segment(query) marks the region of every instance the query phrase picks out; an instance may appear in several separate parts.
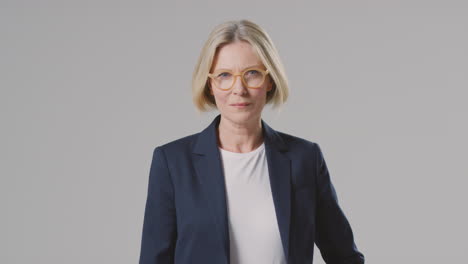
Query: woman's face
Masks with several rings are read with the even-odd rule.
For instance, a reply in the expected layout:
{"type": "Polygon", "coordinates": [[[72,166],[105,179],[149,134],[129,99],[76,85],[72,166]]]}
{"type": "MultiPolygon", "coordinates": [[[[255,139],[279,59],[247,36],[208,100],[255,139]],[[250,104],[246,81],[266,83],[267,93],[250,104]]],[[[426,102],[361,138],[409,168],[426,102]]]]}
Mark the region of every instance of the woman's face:
{"type": "MultiPolygon", "coordinates": [[[[214,80],[210,78],[210,93],[214,96],[218,110],[220,111],[222,117],[236,124],[244,125],[253,122],[257,122],[261,117],[261,113],[266,102],[266,93],[272,89],[272,82],[268,75],[267,75],[263,84],[259,89],[252,89],[245,87],[239,76],[235,77],[235,82],[230,90],[224,91],[217,88],[214,80]],[[240,103],[249,103],[244,107],[233,106],[240,103]]],[[[214,59],[211,72],[214,72],[220,69],[229,69],[236,74],[238,74],[245,69],[254,66],[264,70],[265,68],[259,57],[256,54],[250,43],[244,41],[238,42],[226,44],[219,49],[214,59]]]]}

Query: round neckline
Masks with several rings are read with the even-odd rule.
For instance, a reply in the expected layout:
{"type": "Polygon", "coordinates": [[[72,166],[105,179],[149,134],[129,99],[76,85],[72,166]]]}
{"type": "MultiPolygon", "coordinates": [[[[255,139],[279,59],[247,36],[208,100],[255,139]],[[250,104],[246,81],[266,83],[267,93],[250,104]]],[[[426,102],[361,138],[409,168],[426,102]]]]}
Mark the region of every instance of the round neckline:
{"type": "Polygon", "coordinates": [[[219,150],[224,154],[230,155],[233,156],[247,156],[252,155],[264,149],[264,142],[262,142],[262,144],[255,149],[249,152],[242,153],[229,151],[221,148],[221,147],[218,146],[219,150]]]}

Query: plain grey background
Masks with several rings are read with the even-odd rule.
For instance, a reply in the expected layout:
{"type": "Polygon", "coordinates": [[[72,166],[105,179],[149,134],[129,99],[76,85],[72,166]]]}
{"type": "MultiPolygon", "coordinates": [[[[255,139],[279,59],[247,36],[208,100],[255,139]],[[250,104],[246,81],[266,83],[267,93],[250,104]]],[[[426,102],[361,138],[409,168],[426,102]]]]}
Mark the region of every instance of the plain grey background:
{"type": "MultiPolygon", "coordinates": [[[[0,1],[0,108],[1,126],[0,207],[0,263],[14,264],[25,263],[138,263],[143,216],[152,151],[156,146],[202,130],[211,122],[217,111],[198,115],[192,103],[190,86],[191,76],[202,45],[213,27],[226,20],[247,18],[265,28],[278,48],[290,82],[291,97],[279,113],[267,107],[262,118],[274,129],[308,139],[321,145],[342,207],[353,229],[357,246],[366,255],[366,263],[460,263],[466,261],[468,220],[466,205],[468,130],[467,120],[468,58],[468,5],[466,1],[389,1],[176,1],[0,1]]],[[[313,263],[323,263],[317,247],[313,263]]]]}

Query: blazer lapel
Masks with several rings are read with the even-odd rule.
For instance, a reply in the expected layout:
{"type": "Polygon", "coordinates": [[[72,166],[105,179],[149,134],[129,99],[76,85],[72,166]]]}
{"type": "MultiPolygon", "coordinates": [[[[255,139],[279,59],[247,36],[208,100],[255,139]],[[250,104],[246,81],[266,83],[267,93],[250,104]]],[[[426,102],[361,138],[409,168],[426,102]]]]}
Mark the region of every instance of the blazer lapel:
{"type": "Polygon", "coordinates": [[[288,156],[282,152],[287,152],[287,147],[279,135],[262,120],[262,125],[265,137],[265,151],[268,165],[271,189],[281,238],[286,261],[288,262],[289,256],[289,237],[291,208],[290,204],[291,196],[291,162],[288,156]]]}
{"type": "Polygon", "coordinates": [[[206,129],[200,132],[198,137],[193,147],[193,165],[201,185],[201,193],[205,196],[208,203],[211,208],[215,222],[215,227],[222,246],[225,252],[227,258],[225,263],[229,263],[229,237],[228,222],[226,204],[224,173],[223,172],[222,163],[218,147],[217,140],[216,128],[220,120],[219,114],[206,129]]]}
{"type": "MultiPolygon", "coordinates": [[[[227,263],[229,263],[230,256],[229,233],[226,199],[226,193],[224,175],[220,153],[218,148],[217,129],[221,116],[218,115],[209,126],[199,133],[198,137],[193,146],[193,165],[201,185],[201,191],[205,194],[213,215],[221,244],[226,253],[227,263]]],[[[287,261],[289,254],[289,246],[290,212],[291,212],[290,203],[291,190],[290,177],[291,166],[290,159],[283,152],[287,151],[287,147],[277,132],[267,125],[262,118],[261,122],[265,145],[265,151],[267,159],[271,188],[277,220],[285,256],[287,261]]]]}

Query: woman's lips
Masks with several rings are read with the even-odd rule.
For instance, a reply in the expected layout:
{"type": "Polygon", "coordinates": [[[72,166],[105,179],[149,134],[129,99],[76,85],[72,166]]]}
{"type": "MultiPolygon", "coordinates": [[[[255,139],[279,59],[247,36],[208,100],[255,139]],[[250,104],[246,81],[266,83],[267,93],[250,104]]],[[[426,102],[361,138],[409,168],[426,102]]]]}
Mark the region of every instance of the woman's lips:
{"type": "Polygon", "coordinates": [[[238,108],[244,108],[250,105],[250,103],[242,103],[238,104],[232,104],[230,105],[238,108]]]}

